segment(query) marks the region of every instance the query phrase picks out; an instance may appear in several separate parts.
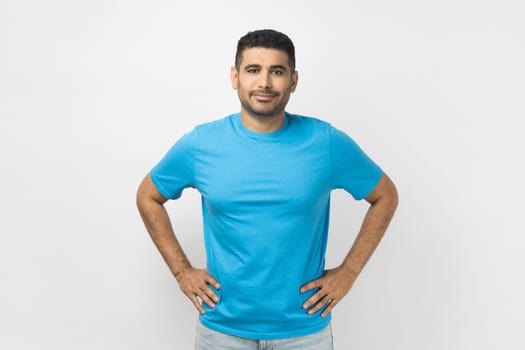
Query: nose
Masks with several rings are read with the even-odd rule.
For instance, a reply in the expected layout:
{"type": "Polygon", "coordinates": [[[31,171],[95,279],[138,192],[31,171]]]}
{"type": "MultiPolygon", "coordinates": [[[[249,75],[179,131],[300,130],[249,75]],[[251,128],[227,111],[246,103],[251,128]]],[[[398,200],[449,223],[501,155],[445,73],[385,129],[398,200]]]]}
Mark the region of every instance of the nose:
{"type": "Polygon", "coordinates": [[[262,73],[258,76],[260,77],[259,84],[259,88],[262,89],[271,89],[272,86],[271,81],[271,77],[270,72],[266,71],[264,72],[260,72],[262,73]]]}

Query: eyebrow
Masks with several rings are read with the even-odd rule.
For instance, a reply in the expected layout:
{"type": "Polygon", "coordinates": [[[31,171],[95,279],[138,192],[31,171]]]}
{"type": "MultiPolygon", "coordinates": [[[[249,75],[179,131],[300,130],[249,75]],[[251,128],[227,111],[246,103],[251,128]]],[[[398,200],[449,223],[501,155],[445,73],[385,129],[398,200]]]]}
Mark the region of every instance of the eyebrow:
{"type": "Polygon", "coordinates": [[[287,71],[287,68],[285,66],[281,65],[273,65],[269,68],[274,69],[280,69],[284,71],[287,71]]]}
{"type": "MultiPolygon", "coordinates": [[[[284,71],[287,71],[287,69],[285,66],[281,65],[273,65],[269,67],[271,68],[269,69],[280,69],[284,71]]],[[[260,69],[261,67],[261,65],[257,64],[250,64],[246,66],[243,68],[246,70],[253,68],[257,68],[260,69]]]]}

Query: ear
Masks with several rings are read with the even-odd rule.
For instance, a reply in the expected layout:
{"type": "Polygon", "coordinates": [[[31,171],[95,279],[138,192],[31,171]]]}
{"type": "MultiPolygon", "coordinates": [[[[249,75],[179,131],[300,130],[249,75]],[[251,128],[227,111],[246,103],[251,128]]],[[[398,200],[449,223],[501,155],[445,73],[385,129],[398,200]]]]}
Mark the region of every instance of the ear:
{"type": "Polygon", "coordinates": [[[294,71],[292,74],[291,85],[291,91],[292,93],[295,92],[298,82],[299,76],[298,71],[294,71]]]}
{"type": "Polygon", "coordinates": [[[235,90],[237,90],[238,86],[238,78],[239,74],[237,68],[234,66],[232,66],[231,69],[231,80],[232,88],[235,90]]]}

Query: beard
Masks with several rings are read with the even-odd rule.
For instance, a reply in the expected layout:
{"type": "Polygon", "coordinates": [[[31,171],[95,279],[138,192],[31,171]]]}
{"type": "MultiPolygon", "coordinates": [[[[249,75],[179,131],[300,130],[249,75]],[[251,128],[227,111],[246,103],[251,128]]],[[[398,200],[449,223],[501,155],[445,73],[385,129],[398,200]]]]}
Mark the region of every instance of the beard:
{"type": "Polygon", "coordinates": [[[250,92],[248,98],[243,98],[239,92],[238,95],[240,102],[244,110],[252,116],[259,119],[270,119],[278,116],[284,111],[287,104],[289,100],[290,94],[288,91],[283,95],[273,91],[269,90],[258,90],[250,92]],[[254,93],[272,94],[274,96],[273,98],[277,101],[265,102],[253,102],[251,99],[254,93]]]}

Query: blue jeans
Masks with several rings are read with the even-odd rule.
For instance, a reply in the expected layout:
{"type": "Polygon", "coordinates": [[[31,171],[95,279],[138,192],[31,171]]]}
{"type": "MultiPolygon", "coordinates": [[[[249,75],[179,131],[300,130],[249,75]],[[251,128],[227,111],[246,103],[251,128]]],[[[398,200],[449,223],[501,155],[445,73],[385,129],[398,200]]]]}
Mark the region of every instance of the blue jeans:
{"type": "Polygon", "coordinates": [[[257,340],[238,337],[225,334],[209,329],[198,322],[196,331],[195,350],[333,350],[333,345],[332,334],[330,325],[324,329],[311,335],[275,340],[257,340]]]}

